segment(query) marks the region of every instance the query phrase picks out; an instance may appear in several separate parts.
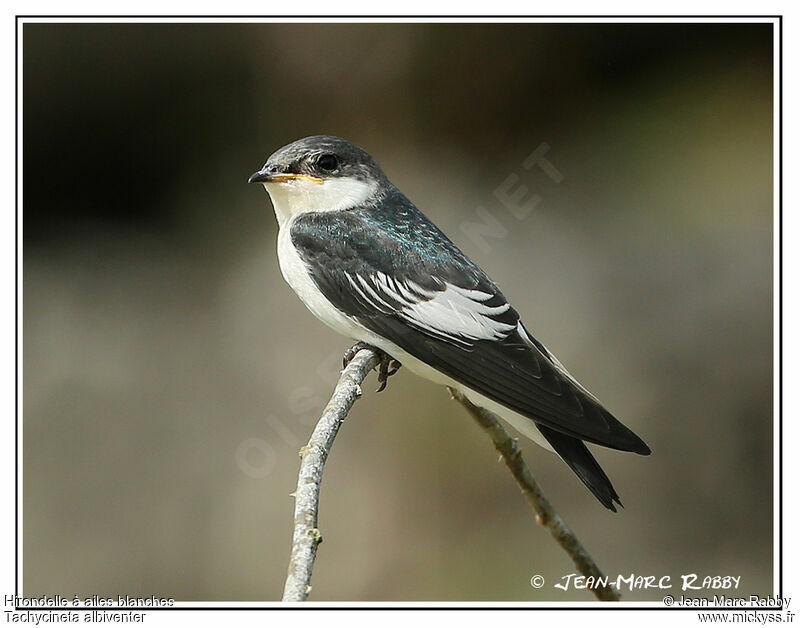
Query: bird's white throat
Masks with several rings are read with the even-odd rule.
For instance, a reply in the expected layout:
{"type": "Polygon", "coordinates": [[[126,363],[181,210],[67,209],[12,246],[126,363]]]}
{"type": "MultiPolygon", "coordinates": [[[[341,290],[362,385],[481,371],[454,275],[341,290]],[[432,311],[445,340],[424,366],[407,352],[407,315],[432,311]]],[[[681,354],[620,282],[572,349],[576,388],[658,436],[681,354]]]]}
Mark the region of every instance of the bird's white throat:
{"type": "Polygon", "coordinates": [[[378,184],[348,177],[338,177],[319,182],[309,179],[297,179],[285,182],[272,182],[263,184],[271,198],[278,222],[281,227],[292,217],[307,212],[321,212],[345,210],[360,205],[372,196],[378,184]]]}

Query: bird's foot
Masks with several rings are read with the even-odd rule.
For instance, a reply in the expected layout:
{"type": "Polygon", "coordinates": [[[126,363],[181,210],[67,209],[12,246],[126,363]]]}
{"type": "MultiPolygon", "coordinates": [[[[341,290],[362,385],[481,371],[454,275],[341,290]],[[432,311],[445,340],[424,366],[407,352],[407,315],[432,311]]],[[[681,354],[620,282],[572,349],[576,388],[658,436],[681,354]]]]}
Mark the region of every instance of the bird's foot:
{"type": "Polygon", "coordinates": [[[379,351],[367,343],[360,341],[354,345],[347,350],[344,355],[342,361],[343,369],[346,368],[349,364],[355,357],[360,350],[365,349],[372,349],[376,351],[379,351]]]}
{"type": "Polygon", "coordinates": [[[378,378],[379,386],[375,392],[381,393],[387,386],[388,378],[398,372],[402,365],[399,361],[384,353],[381,353],[381,361],[379,364],[378,378]]]}
{"type": "Polygon", "coordinates": [[[381,392],[386,388],[387,384],[388,378],[396,373],[402,366],[400,362],[370,344],[363,342],[358,342],[345,352],[343,359],[343,368],[346,368],[349,363],[353,360],[357,353],[363,349],[370,349],[377,352],[380,357],[380,361],[378,365],[378,378],[379,386],[376,392],[381,392]]]}

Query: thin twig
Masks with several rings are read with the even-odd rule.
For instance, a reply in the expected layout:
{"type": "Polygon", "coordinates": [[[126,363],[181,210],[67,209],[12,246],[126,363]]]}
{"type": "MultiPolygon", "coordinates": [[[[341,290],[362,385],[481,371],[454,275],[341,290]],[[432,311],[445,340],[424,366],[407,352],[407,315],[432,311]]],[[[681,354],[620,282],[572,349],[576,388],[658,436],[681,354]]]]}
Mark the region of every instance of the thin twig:
{"type": "MultiPolygon", "coordinates": [[[[307,445],[300,450],[301,464],[295,496],[294,532],[289,567],[282,601],[297,602],[305,601],[311,589],[310,584],[317,548],[323,539],[317,526],[320,489],[324,465],[340,427],[357,398],[361,395],[361,385],[370,371],[381,363],[384,354],[375,349],[357,344],[353,349],[358,351],[343,371],[331,397],[307,445]]],[[[508,434],[494,414],[473,404],[455,389],[449,388],[451,395],[461,403],[488,434],[536,514],[537,522],[548,528],[555,539],[570,556],[582,574],[602,583],[605,577],[586,550],[545,496],[523,459],[517,441],[508,434]]],[[[615,601],[620,599],[619,592],[611,585],[592,587],[592,591],[599,600],[615,601]]]]}
{"type": "Polygon", "coordinates": [[[501,424],[495,414],[470,402],[463,394],[453,388],[448,388],[452,397],[462,404],[490,437],[512,475],[529,503],[535,512],[537,522],[547,528],[555,539],[572,559],[582,575],[592,577],[594,583],[600,582],[601,586],[596,585],[590,589],[598,599],[604,601],[619,601],[620,592],[610,584],[601,584],[606,582],[602,572],[582,544],[545,496],[523,458],[517,440],[511,437],[501,424]]]}
{"type": "Polygon", "coordinates": [[[320,488],[324,466],[339,428],[356,400],[361,394],[361,384],[369,372],[381,362],[381,353],[369,348],[361,348],[343,371],[331,397],[318,422],[307,445],[300,450],[301,463],[295,495],[294,528],[291,555],[282,601],[298,602],[305,601],[311,589],[310,581],[317,550],[322,538],[317,526],[320,488]]]}

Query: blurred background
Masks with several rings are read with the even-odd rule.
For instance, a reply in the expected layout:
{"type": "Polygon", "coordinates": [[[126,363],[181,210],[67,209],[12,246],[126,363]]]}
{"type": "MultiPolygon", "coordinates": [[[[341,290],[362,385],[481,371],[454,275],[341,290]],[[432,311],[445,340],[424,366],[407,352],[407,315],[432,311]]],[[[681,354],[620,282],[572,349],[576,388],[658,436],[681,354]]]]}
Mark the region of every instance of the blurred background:
{"type": "MultiPolygon", "coordinates": [[[[342,352],[350,345],[313,318],[281,278],[276,259],[276,223],[266,192],[245,182],[275,148],[318,132],[343,136],[372,152],[397,185],[499,283],[531,329],[604,404],[653,448],[650,458],[593,448],[626,506],[618,515],[606,511],[558,458],[526,441],[524,454],[547,494],[607,574],[671,576],[677,586],[682,574],[742,576],[737,595],[773,593],[772,312],[773,139],[772,26],[768,24],[35,24],[23,29],[23,475],[23,594],[170,596],[180,600],[280,600],[289,555],[298,457],[337,377],[342,352]],[[539,148],[560,176],[523,164],[539,148]],[[509,212],[502,190],[517,191],[526,211],[509,212]]],[[[311,600],[594,600],[590,594],[551,587],[574,567],[534,518],[484,434],[445,391],[402,370],[378,396],[374,376],[339,434],[325,472],[320,517],[322,536],[311,600]],[[542,590],[529,585],[535,573],[547,580],[542,590]]],[[[661,600],[663,591],[624,592],[624,600],[661,600]]]]}

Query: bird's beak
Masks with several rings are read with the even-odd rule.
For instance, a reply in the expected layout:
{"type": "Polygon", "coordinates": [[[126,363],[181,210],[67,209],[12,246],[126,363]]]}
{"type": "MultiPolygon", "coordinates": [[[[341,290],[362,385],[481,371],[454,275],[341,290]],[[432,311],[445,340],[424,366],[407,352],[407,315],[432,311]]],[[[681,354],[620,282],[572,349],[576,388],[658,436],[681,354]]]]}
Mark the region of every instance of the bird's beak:
{"type": "Polygon", "coordinates": [[[280,173],[269,170],[265,168],[254,173],[248,178],[248,183],[281,183],[299,180],[305,180],[316,183],[323,183],[323,179],[304,174],[284,173],[280,173]]]}
{"type": "Polygon", "coordinates": [[[273,175],[265,169],[256,172],[251,175],[248,180],[248,183],[265,183],[270,182],[273,175]]]}

